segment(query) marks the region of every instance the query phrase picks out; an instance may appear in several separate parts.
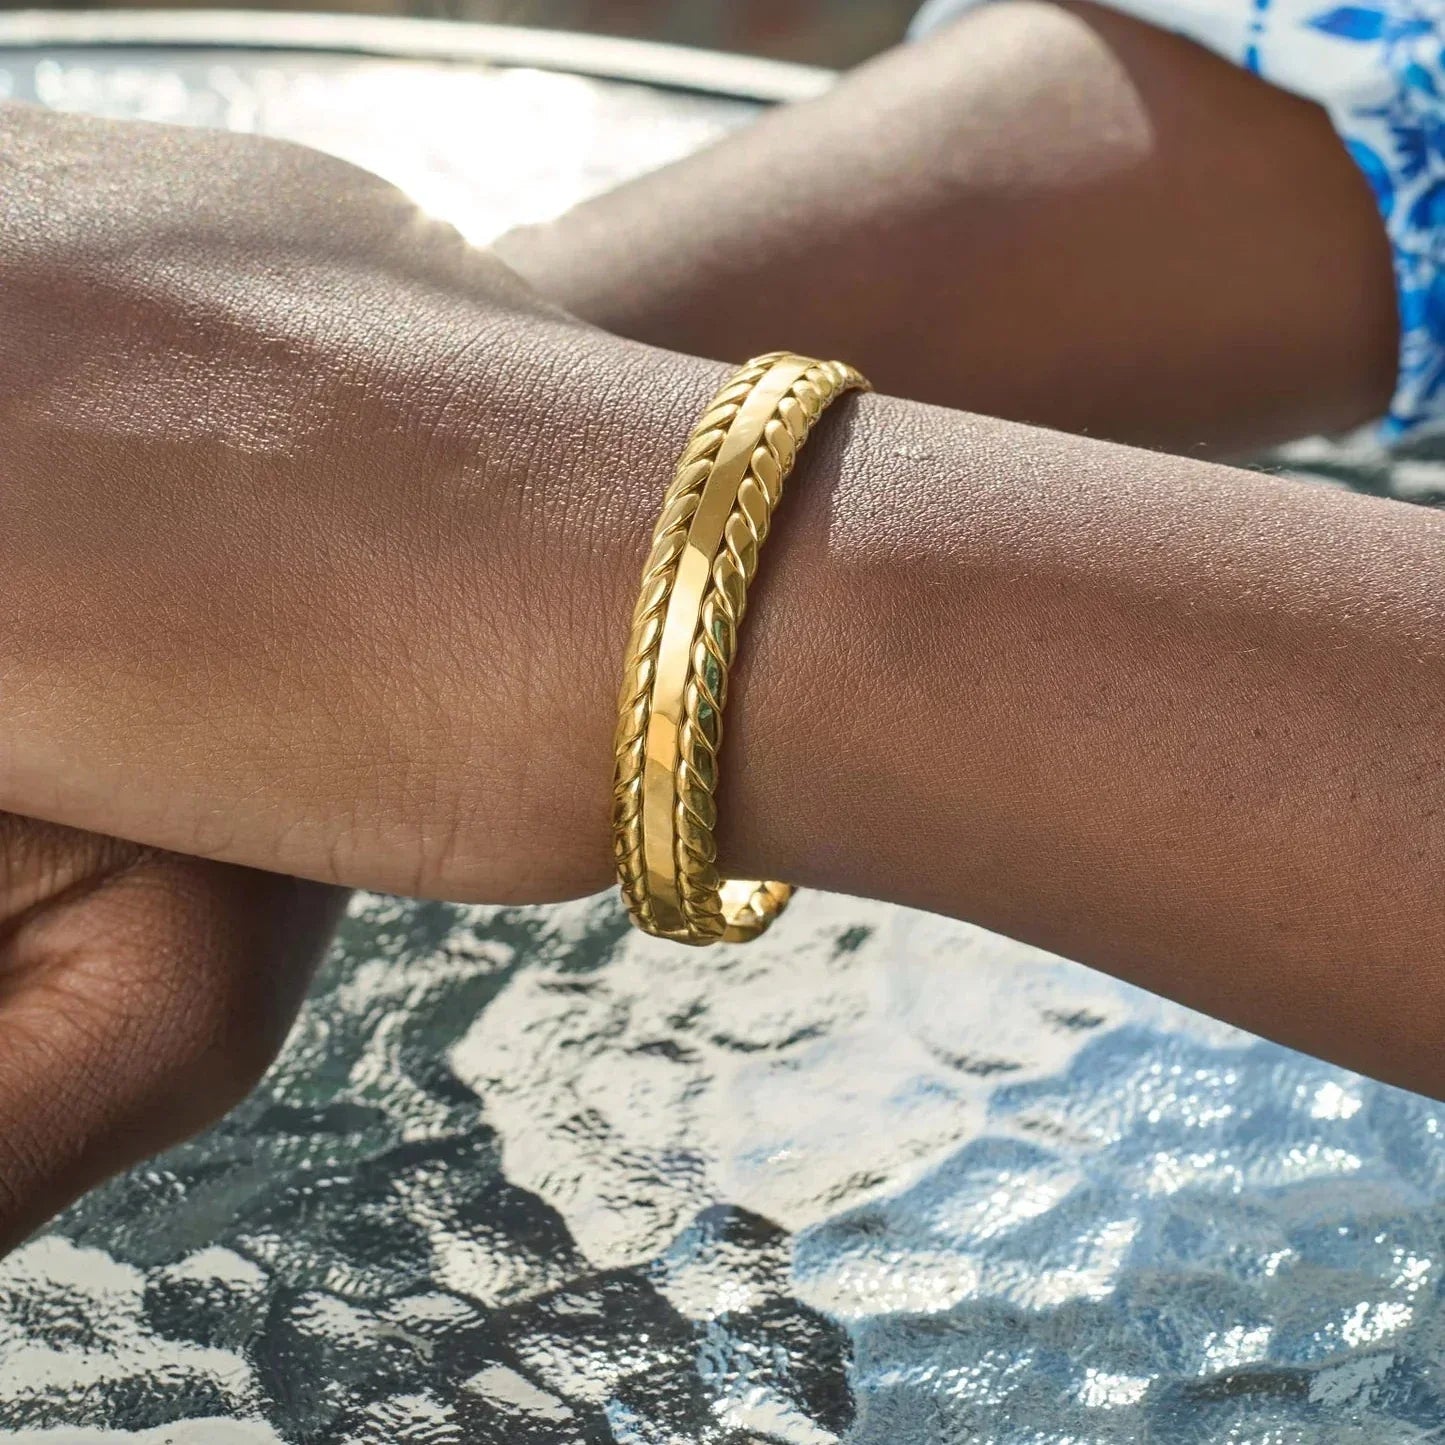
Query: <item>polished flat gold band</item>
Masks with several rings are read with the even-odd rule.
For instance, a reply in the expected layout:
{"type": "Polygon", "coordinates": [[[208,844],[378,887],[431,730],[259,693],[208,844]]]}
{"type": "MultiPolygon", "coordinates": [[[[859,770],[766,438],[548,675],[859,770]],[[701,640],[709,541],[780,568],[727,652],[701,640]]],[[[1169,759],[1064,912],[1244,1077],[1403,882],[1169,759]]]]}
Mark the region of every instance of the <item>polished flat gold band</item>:
{"type": "Polygon", "coordinates": [[[764,931],[793,892],[785,883],[721,879],[716,865],[716,788],[727,680],[759,552],[799,449],[824,409],[844,392],[869,386],[860,373],[843,364],[778,352],[754,359],[729,379],[714,397],[689,440],[663,501],[633,620],[615,742],[614,851],[622,892],[634,924],[655,935],[694,944],[746,940],[764,931]]]}

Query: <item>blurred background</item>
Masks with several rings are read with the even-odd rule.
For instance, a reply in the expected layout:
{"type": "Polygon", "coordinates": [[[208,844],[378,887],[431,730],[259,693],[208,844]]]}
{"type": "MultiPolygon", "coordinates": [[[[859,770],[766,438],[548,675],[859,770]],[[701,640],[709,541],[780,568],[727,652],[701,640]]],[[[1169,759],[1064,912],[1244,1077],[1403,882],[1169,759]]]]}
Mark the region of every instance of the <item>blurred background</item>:
{"type": "MultiPolygon", "coordinates": [[[[836,67],[850,66],[898,41],[921,0],[746,0],[302,0],[253,0],[244,8],[352,11],[371,14],[394,14],[564,29],[671,42],[836,67]]],[[[54,9],[92,9],[97,0],[70,5],[63,0],[54,9]]],[[[0,9],[32,8],[23,0],[0,0],[0,9]]],[[[138,0],[119,0],[120,8],[133,8],[138,0]]],[[[163,8],[175,8],[185,0],[167,0],[163,8]]]]}

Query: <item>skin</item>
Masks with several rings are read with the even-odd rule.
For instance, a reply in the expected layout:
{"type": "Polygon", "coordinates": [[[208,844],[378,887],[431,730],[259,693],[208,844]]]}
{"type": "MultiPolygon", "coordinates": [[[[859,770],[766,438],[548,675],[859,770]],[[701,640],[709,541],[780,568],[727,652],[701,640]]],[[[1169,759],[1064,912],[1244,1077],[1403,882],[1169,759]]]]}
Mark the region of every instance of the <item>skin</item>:
{"type": "Polygon", "coordinates": [[[89,1185],[195,1132],[231,1107],[258,1081],[285,1036],[346,895],[341,891],[8,816],[0,818],[0,1249],[16,1244],[89,1185]]]}
{"type": "Polygon", "coordinates": [[[610,331],[676,350],[733,360],[787,344],[810,355],[847,357],[886,393],[1166,450],[1229,454],[1370,420],[1384,412],[1395,372],[1396,318],[1387,241],[1366,183],[1321,108],[1278,90],[1194,44],[1101,7],[1012,0],[971,11],[946,30],[862,66],[822,100],[773,112],[737,136],[582,206],[552,225],[515,233],[499,243],[500,254],[545,294],[610,331]]]}
{"type": "MultiPolygon", "coordinates": [[[[0,119],[0,805],[13,815],[0,834],[0,1243],[13,1242],[94,1179],[205,1122],[248,1086],[284,1032],[346,884],[456,898],[541,901],[606,886],[611,716],[636,579],[670,462],[725,368],[583,326],[369,176],[312,153],[251,138],[93,122],[10,107],[0,119]]],[[[721,843],[733,870],[879,896],[963,916],[1080,958],[1266,1034],[1427,1092],[1445,1092],[1436,1046],[1445,998],[1428,967],[1445,942],[1436,891],[1444,828],[1438,741],[1445,676],[1445,517],[877,395],[836,407],[806,450],[756,588],[729,712],[721,843]]],[[[1360,188],[1312,109],[1250,83],[1251,145],[1298,182],[1298,206],[1332,226],[1329,254],[1358,285],[1292,286],[1293,253],[1237,216],[1198,228],[1239,198],[1234,164],[1204,169],[1187,124],[1240,78],[1191,48],[1088,12],[1009,4],[888,65],[919,65],[918,107],[933,116],[951,77],[970,97],[946,115],[957,161],[931,199],[915,174],[920,269],[943,266],[949,223],[975,266],[1081,209],[1099,234],[1064,233],[1074,325],[1106,324],[1118,274],[1087,290],[1111,203],[1120,246],[1144,229],[1176,253],[1131,277],[1163,306],[1171,264],[1213,287],[1151,330],[1086,338],[1026,311],[1035,356],[1074,355],[1048,387],[990,303],[911,307],[910,343],[899,347],[868,287],[795,289],[799,344],[856,358],[890,384],[952,399],[984,383],[1105,431],[1223,447],[1378,410],[1392,373],[1388,270],[1360,188]],[[1003,25],[1090,117],[1145,106],[1158,146],[1117,165],[1114,121],[1072,142],[1098,167],[1050,161],[1018,202],[1016,170],[1041,136],[1035,106],[1014,110],[1007,68],[975,82],[968,25],[1003,25]],[[1270,301],[1270,266],[1286,297],[1264,318],[1225,314],[1236,289],[1270,301]],[[989,164],[967,160],[986,103],[989,164]],[[1236,384],[1265,355],[1263,399],[1236,384]]],[[[881,164],[850,219],[839,193],[823,278],[858,275],[898,194],[881,164]]],[[[920,123],[877,99],[898,82],[875,70],[852,81],[880,146],[920,123]]],[[[659,283],[659,303],[628,330],[693,325],[678,282],[659,283]]],[[[816,111],[769,122],[779,155],[829,130],[816,111]]],[[[738,285],[717,314],[729,350],[749,326],[738,285]]],[[[767,160],[755,133],[735,141],[740,185],[767,160]]],[[[699,255],[698,312],[720,281],[699,255]]],[[[690,194],[687,167],[654,184],[690,194]]]]}

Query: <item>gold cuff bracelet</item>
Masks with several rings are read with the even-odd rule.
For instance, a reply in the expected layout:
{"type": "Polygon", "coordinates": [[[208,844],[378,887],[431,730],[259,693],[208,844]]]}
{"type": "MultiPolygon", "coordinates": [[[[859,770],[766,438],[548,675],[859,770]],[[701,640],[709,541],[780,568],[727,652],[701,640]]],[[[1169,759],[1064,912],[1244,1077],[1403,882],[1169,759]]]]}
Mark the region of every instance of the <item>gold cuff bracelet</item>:
{"type": "Polygon", "coordinates": [[[793,889],[784,883],[721,879],[716,864],[716,788],[727,680],[758,555],[798,451],[822,412],[842,393],[869,386],[860,373],[841,363],[776,353],[756,358],[730,378],[714,397],[688,442],[664,499],[633,620],[615,742],[614,853],[623,895],[634,924],[658,936],[694,944],[745,941],[762,932],[787,902],[793,889]]]}

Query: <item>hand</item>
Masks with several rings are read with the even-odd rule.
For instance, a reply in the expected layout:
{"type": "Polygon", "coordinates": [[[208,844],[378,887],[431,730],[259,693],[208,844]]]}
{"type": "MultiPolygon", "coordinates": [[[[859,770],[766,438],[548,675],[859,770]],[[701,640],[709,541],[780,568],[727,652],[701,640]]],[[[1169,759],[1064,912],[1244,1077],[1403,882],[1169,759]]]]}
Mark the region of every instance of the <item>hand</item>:
{"type": "Polygon", "coordinates": [[[192,854],[402,892],[529,901],[594,889],[608,881],[608,736],[627,618],[658,495],[718,369],[609,339],[539,302],[512,274],[373,177],[314,152],[256,138],[90,120],[7,106],[0,116],[0,807],[192,854]]]}
{"type": "Polygon", "coordinates": [[[344,895],[334,890],[262,873],[180,857],[8,815],[0,817],[0,1253],[18,1243],[47,1217],[98,1181],[201,1128],[224,1112],[260,1077],[286,1034],[344,895]]]}

